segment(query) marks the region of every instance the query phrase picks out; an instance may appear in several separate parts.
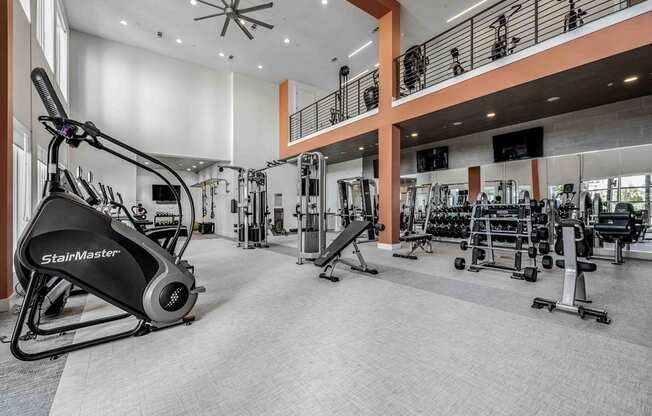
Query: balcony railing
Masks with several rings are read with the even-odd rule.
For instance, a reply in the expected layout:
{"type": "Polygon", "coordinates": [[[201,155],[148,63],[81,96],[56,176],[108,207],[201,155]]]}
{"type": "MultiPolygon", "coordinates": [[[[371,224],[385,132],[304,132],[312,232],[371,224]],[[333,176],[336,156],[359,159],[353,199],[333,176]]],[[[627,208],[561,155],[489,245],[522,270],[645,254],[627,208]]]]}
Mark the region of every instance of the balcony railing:
{"type": "Polygon", "coordinates": [[[405,97],[500,59],[538,44],[566,32],[624,9],[637,2],[628,0],[504,0],[425,42],[410,48],[394,61],[399,75],[399,97],[405,97]]]}
{"type": "Polygon", "coordinates": [[[294,141],[372,110],[378,106],[378,69],[349,81],[341,88],[290,116],[290,142],[294,141]]]}

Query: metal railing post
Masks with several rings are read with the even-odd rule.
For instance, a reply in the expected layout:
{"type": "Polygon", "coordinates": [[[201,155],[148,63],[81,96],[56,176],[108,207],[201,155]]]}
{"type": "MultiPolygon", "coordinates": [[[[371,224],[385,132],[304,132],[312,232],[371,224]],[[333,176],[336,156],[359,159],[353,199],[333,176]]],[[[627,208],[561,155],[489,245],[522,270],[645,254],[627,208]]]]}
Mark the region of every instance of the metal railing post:
{"type": "Polygon", "coordinates": [[[300,111],[299,114],[299,138],[303,137],[303,133],[302,118],[303,111],[300,111]]]}
{"type": "Polygon", "coordinates": [[[360,92],[360,84],[361,80],[360,77],[357,81],[357,115],[361,114],[360,113],[360,97],[361,99],[360,92]]]}
{"type": "Polygon", "coordinates": [[[469,70],[472,70],[474,65],[474,19],[473,17],[469,20],[470,24],[470,66],[469,70]]]}
{"type": "Polygon", "coordinates": [[[539,44],[539,2],[538,0],[534,0],[534,19],[535,39],[535,44],[539,44]]]}
{"type": "Polygon", "coordinates": [[[315,104],[315,131],[318,131],[319,129],[318,117],[319,115],[318,107],[319,101],[316,101],[315,104]]]}

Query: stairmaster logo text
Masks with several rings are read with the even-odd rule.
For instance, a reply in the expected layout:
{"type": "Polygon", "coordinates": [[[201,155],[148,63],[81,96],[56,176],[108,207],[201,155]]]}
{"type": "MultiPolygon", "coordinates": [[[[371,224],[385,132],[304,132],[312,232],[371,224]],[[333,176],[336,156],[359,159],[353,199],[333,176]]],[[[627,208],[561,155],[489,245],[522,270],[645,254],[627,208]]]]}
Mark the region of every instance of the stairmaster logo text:
{"type": "Polygon", "coordinates": [[[121,253],[121,250],[108,250],[104,249],[100,251],[86,251],[88,250],[73,252],[68,252],[64,254],[47,254],[42,256],[41,265],[44,265],[56,263],[65,263],[70,262],[91,260],[107,258],[111,258],[121,253]]]}

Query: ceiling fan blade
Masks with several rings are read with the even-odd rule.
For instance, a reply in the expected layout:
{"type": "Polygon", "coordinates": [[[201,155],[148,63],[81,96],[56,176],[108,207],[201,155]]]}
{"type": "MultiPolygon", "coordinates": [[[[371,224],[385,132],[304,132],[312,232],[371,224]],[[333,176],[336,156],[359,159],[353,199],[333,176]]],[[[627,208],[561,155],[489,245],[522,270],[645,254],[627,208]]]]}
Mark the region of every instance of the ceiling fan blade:
{"type": "Polygon", "coordinates": [[[235,10],[237,10],[237,9],[239,5],[240,0],[233,0],[233,7],[231,7],[235,10]]]}
{"type": "Polygon", "coordinates": [[[221,12],[221,13],[214,14],[201,17],[193,19],[195,20],[193,21],[198,21],[215,17],[223,15],[225,15],[225,12],[221,12]]]}
{"type": "Polygon", "coordinates": [[[237,15],[242,19],[258,26],[261,26],[269,29],[273,29],[274,27],[273,25],[248,17],[244,15],[237,15]]]}
{"type": "Polygon", "coordinates": [[[208,2],[204,0],[196,0],[199,2],[208,6],[220,9],[220,10],[224,10],[224,8],[214,4],[208,2]]]}
{"type": "Polygon", "coordinates": [[[241,23],[239,18],[234,18],[235,23],[236,23],[245,34],[250,40],[253,40],[254,38],[253,36],[245,26],[241,23]]]}
{"type": "Polygon", "coordinates": [[[252,12],[269,8],[273,7],[273,2],[269,2],[271,3],[268,3],[243,9],[236,11],[239,13],[245,13],[252,12]]]}
{"type": "Polygon", "coordinates": [[[225,1],[226,0],[221,0],[224,5],[226,8],[230,7],[230,4],[225,1]]]}
{"type": "Polygon", "coordinates": [[[231,17],[227,16],[224,23],[220,36],[224,37],[227,31],[229,25],[230,19],[230,18],[231,17]]]}

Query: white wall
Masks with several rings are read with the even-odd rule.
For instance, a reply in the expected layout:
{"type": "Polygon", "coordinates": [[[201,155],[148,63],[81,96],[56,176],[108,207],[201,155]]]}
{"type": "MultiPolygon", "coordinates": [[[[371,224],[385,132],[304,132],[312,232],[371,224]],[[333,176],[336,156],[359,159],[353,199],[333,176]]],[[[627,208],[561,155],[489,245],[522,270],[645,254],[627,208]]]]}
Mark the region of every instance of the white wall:
{"type": "Polygon", "coordinates": [[[229,129],[230,101],[229,74],[188,63],[134,47],[71,30],[70,51],[70,96],[72,117],[84,120],[93,120],[100,129],[143,151],[156,154],[229,160],[231,155],[229,129]]]}
{"type": "MultiPolygon", "coordinates": [[[[142,203],[144,208],[148,211],[149,220],[153,220],[155,213],[160,211],[177,213],[178,210],[175,204],[158,204],[152,200],[152,184],[165,185],[165,182],[153,174],[145,170],[138,168],[136,174],[136,184],[137,192],[135,198],[128,200],[125,197],[125,204],[128,208],[138,202],[142,203]]],[[[185,193],[182,188],[181,193],[181,199],[183,214],[183,224],[190,227],[190,203],[185,193]]],[[[196,222],[200,219],[202,213],[201,204],[201,190],[197,188],[190,188],[191,194],[193,198],[195,208],[196,222]]],[[[184,181],[189,188],[197,182],[197,175],[191,172],[181,171],[175,171],[184,181]]],[[[156,170],[174,185],[178,184],[177,180],[168,172],[164,170],[156,170]]],[[[207,204],[207,209],[210,215],[210,200],[207,204]]]]}
{"type": "Polygon", "coordinates": [[[288,83],[288,92],[289,98],[288,102],[289,108],[289,114],[291,115],[312,104],[322,98],[326,96],[329,92],[314,86],[296,81],[290,80],[288,83]]]}

